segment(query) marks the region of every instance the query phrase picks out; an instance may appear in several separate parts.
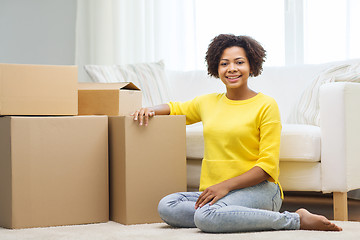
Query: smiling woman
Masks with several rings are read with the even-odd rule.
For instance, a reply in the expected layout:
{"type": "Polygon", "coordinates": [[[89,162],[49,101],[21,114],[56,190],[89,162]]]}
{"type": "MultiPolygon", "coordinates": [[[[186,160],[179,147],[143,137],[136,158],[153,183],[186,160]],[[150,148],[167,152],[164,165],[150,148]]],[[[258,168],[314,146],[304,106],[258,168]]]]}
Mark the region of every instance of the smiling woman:
{"type": "Polygon", "coordinates": [[[208,74],[220,78],[226,87],[226,93],[211,93],[198,96],[191,100],[183,102],[175,101],[151,107],[144,107],[137,110],[133,115],[134,121],[138,121],[140,126],[145,120],[145,126],[149,123],[148,119],[156,115],[186,115],[186,125],[202,122],[203,126],[204,146],[204,155],[202,162],[199,192],[180,192],[167,195],[159,202],[158,209],[159,214],[163,221],[174,227],[196,227],[205,232],[239,232],[290,229],[339,231],[343,230],[324,217],[312,214],[304,209],[298,209],[295,213],[283,212],[278,212],[282,203],[283,193],[279,181],[279,159],[281,124],[279,108],[273,98],[260,92],[256,92],[248,87],[247,81],[250,74],[257,76],[261,71],[265,56],[265,51],[259,43],[248,36],[227,34],[220,34],[211,41],[206,56],[208,68],[208,74]]]}

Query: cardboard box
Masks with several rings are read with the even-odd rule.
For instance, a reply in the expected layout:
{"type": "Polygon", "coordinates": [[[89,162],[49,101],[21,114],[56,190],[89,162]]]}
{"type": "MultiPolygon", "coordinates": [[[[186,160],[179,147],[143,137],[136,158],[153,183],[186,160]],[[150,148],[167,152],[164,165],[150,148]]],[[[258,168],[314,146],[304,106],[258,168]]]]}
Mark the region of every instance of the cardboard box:
{"type": "Polygon", "coordinates": [[[151,118],[148,127],[140,126],[130,117],[109,117],[110,189],[110,219],[123,224],[135,224],[161,222],[162,221],[158,214],[157,209],[158,204],[162,197],[172,193],[186,191],[186,158],[185,135],[185,116],[156,116],[151,118]]]}
{"type": "Polygon", "coordinates": [[[0,64],[0,115],[77,115],[77,66],[61,66],[39,65],[11,64],[0,64]]]}
{"type": "Polygon", "coordinates": [[[108,176],[108,121],[107,116],[43,117],[7,117],[0,117],[0,226],[7,228],[19,228],[40,227],[101,222],[106,222],[109,218],[108,176]]]}
{"type": "Polygon", "coordinates": [[[78,100],[78,105],[79,115],[98,115],[121,116],[128,116],[137,110],[141,108],[142,104],[142,94],[139,88],[132,83],[128,82],[122,83],[79,83],[78,100]]]}

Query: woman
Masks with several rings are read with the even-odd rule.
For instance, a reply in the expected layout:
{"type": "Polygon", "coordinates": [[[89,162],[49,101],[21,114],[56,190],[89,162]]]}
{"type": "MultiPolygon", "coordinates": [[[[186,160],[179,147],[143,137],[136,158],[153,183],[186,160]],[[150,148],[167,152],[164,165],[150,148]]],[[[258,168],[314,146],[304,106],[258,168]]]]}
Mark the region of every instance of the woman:
{"type": "Polygon", "coordinates": [[[158,115],[186,115],[187,124],[203,121],[205,150],[202,165],[200,184],[200,192],[194,192],[174,193],[163,198],[159,203],[158,210],[161,217],[168,224],[175,227],[197,227],[205,232],[234,232],[291,229],[305,229],[335,231],[343,230],[324,217],[310,213],[304,209],[300,209],[294,213],[285,212],[279,214],[283,196],[280,184],[278,180],[279,172],[279,154],[281,127],[279,109],[274,99],[261,93],[257,93],[248,87],[247,81],[250,76],[257,76],[261,74],[266,52],[258,42],[247,36],[238,36],[221,34],[213,39],[208,48],[206,59],[208,67],[208,74],[220,79],[226,85],[226,93],[202,95],[184,103],[174,102],[153,107],[140,109],[133,114],[134,118],[141,125],[147,125],[151,116],[158,115]]]}

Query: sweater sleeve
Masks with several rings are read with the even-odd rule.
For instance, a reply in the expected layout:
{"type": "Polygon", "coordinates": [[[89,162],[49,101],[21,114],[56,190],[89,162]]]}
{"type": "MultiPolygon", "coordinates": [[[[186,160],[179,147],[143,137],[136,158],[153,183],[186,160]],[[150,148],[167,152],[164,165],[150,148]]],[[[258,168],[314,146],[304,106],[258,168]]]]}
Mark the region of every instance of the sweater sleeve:
{"type": "Polygon", "coordinates": [[[259,129],[260,131],[259,154],[259,157],[255,165],[261,167],[264,171],[268,173],[273,180],[277,183],[279,175],[279,157],[280,147],[281,127],[280,113],[277,105],[275,101],[274,101],[265,108],[260,119],[259,129]]]}
{"type": "Polygon", "coordinates": [[[168,104],[170,108],[170,115],[185,115],[186,117],[186,123],[187,125],[202,121],[201,120],[199,97],[197,97],[192,100],[184,102],[169,102],[168,104]]]}

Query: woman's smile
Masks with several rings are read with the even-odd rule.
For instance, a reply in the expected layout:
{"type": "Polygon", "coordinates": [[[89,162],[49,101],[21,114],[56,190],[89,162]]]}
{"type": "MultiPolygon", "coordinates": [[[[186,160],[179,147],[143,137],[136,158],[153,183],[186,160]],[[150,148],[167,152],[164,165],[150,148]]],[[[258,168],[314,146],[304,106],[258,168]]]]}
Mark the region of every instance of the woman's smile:
{"type": "Polygon", "coordinates": [[[227,80],[232,83],[234,83],[238,81],[243,76],[241,75],[233,75],[229,76],[226,76],[227,80]]]}

